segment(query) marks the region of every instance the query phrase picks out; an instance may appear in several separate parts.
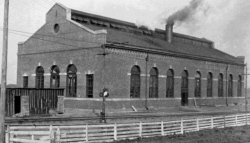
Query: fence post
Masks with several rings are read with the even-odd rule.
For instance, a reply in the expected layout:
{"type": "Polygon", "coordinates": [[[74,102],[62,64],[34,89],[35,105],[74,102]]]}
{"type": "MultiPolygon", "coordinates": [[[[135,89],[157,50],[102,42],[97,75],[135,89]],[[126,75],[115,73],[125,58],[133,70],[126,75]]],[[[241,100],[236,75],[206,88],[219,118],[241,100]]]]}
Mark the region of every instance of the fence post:
{"type": "Polygon", "coordinates": [[[224,129],[226,126],[226,120],[224,115],[224,129]]]}
{"type": "Polygon", "coordinates": [[[139,136],[142,137],[142,122],[140,122],[139,125],[139,136]]]}
{"type": "Polygon", "coordinates": [[[9,125],[7,125],[7,129],[5,135],[5,143],[10,143],[10,130],[9,125]]]}
{"type": "Polygon", "coordinates": [[[199,120],[200,119],[196,118],[196,123],[197,131],[199,131],[199,120]]]}
{"type": "Polygon", "coordinates": [[[50,129],[49,133],[50,131],[50,142],[52,142],[53,137],[52,126],[51,124],[49,129],[50,129]]]}
{"type": "Polygon", "coordinates": [[[213,125],[213,117],[211,117],[211,128],[212,130],[214,126],[213,125]]]}
{"type": "Polygon", "coordinates": [[[246,120],[246,125],[248,125],[248,120],[247,116],[248,116],[246,112],[245,116],[246,120]]]}
{"type": "Polygon", "coordinates": [[[15,143],[11,141],[10,140],[16,136],[13,135],[15,134],[8,134],[10,135],[9,140],[10,138],[9,143],[15,143]]]}
{"type": "Polygon", "coordinates": [[[117,140],[117,126],[115,122],[114,127],[114,140],[117,140]]]}
{"type": "Polygon", "coordinates": [[[164,136],[164,123],[165,122],[161,121],[161,135],[164,136]]]}
{"type": "Polygon", "coordinates": [[[181,134],[183,134],[184,133],[183,128],[183,120],[181,118],[181,134]]]}
{"type": "Polygon", "coordinates": [[[60,134],[60,129],[57,125],[57,130],[56,134],[57,132],[56,141],[59,143],[60,143],[60,139],[61,133],[60,134]]]}
{"type": "Polygon", "coordinates": [[[235,116],[235,126],[237,126],[237,113],[235,116]]]}
{"type": "Polygon", "coordinates": [[[88,124],[86,124],[86,130],[85,134],[86,138],[86,142],[88,142],[88,124]]]}

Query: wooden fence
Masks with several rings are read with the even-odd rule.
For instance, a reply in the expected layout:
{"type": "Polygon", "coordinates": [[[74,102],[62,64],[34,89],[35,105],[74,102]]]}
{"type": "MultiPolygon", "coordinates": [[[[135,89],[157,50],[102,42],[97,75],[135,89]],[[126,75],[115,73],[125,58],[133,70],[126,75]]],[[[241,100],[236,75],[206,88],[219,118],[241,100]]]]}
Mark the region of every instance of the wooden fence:
{"type": "Polygon", "coordinates": [[[33,90],[33,93],[29,95],[29,110],[31,115],[38,115],[45,114],[49,114],[49,109],[55,109],[57,108],[58,96],[63,96],[64,90],[65,89],[36,89],[38,90],[33,90]]]}
{"type": "MultiPolygon", "coordinates": [[[[43,89],[29,88],[7,88],[6,91],[6,116],[11,116],[15,114],[20,112],[21,106],[21,96],[29,96],[30,98],[30,107],[31,114],[36,114],[43,113],[39,111],[43,106],[39,106],[41,102],[37,102],[36,98],[41,97],[43,97],[38,99],[45,99],[46,102],[50,109],[55,109],[57,104],[57,98],[54,98],[58,96],[63,96],[64,92],[64,89],[53,89],[47,88],[43,89]],[[40,108],[37,111],[36,109],[40,108]],[[18,110],[20,110],[19,111],[15,111],[18,110]]],[[[44,112],[47,113],[47,110],[44,112]]]]}
{"type": "Polygon", "coordinates": [[[6,143],[14,142],[18,141],[20,143],[43,143],[54,142],[58,143],[71,142],[104,142],[102,141],[110,142],[115,140],[130,139],[141,137],[141,138],[146,137],[163,136],[177,134],[183,134],[187,132],[192,132],[206,129],[221,128],[248,125],[250,124],[250,114],[235,114],[237,115],[222,116],[207,118],[201,118],[184,120],[172,121],[151,122],[147,122],[116,124],[87,125],[67,126],[18,126],[8,126],[6,133],[6,143]]]}

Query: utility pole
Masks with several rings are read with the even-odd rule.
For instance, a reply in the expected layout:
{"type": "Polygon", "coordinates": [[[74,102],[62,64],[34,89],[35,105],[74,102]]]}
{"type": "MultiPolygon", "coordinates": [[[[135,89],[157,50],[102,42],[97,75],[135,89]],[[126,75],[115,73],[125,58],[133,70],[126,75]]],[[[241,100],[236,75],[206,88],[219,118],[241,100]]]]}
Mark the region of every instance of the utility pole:
{"type": "Polygon", "coordinates": [[[102,79],[103,89],[101,93],[100,94],[100,98],[101,96],[103,100],[102,101],[102,110],[100,114],[100,122],[104,121],[104,123],[106,123],[105,112],[105,105],[106,97],[108,97],[109,93],[108,94],[108,89],[104,86],[106,85],[105,80],[105,72],[106,66],[105,59],[106,55],[110,54],[108,53],[106,53],[105,49],[105,45],[102,45],[103,51],[103,53],[97,55],[102,55],[103,57],[103,64],[102,75],[102,79]]]}
{"type": "Polygon", "coordinates": [[[146,76],[145,87],[145,107],[147,111],[148,109],[148,104],[147,101],[148,103],[147,94],[147,88],[148,90],[147,82],[148,84],[147,75],[147,67],[148,61],[149,59],[148,54],[147,52],[145,60],[146,62],[146,73],[145,78],[146,76]]]}
{"type": "Polygon", "coordinates": [[[9,6],[9,0],[5,0],[4,11],[4,15],[3,32],[3,40],[2,57],[2,70],[1,83],[1,87],[0,104],[0,139],[0,143],[4,143],[5,141],[5,106],[6,86],[7,68],[7,61],[8,43],[8,24],[9,6]]]}

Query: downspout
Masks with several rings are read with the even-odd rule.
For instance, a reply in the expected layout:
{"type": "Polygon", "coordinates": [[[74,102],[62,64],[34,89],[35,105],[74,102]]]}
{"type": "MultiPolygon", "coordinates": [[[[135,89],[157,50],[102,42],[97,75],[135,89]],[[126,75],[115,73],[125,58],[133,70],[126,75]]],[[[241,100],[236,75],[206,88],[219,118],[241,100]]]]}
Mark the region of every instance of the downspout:
{"type": "MultiPolygon", "coordinates": [[[[245,82],[246,86],[245,84],[245,111],[247,112],[248,111],[247,104],[248,104],[247,99],[247,78],[248,74],[247,70],[248,72],[247,66],[247,62],[245,65],[246,70],[245,68],[246,72],[245,70],[246,74],[245,72],[246,77],[245,82]]],[[[242,82],[241,80],[240,82],[242,82]]]]}
{"type": "Polygon", "coordinates": [[[228,106],[228,74],[227,76],[228,68],[228,64],[226,67],[226,106],[228,106]]]}
{"type": "Polygon", "coordinates": [[[145,78],[146,76],[145,87],[145,107],[147,111],[148,109],[148,104],[147,91],[148,87],[147,82],[148,84],[147,73],[148,75],[147,70],[147,66],[149,58],[148,59],[148,54],[147,52],[145,60],[146,66],[146,73],[145,78]]]}

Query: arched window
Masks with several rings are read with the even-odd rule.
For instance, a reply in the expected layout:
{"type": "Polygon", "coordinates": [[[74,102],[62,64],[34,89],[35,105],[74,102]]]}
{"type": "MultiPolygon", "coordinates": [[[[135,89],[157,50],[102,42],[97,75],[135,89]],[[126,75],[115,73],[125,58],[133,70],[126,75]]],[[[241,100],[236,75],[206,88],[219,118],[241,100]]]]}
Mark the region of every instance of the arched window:
{"type": "Polygon", "coordinates": [[[237,96],[240,97],[242,96],[242,78],[240,74],[238,77],[237,93],[237,96]]]}
{"type": "Polygon", "coordinates": [[[131,70],[130,86],[130,97],[133,98],[139,98],[140,96],[140,72],[141,74],[139,66],[133,66],[131,70]]]}
{"type": "Polygon", "coordinates": [[[223,97],[223,75],[224,74],[220,73],[218,79],[218,97],[223,97]]]}
{"type": "Polygon", "coordinates": [[[53,65],[51,68],[50,84],[50,87],[53,88],[59,88],[60,84],[60,74],[59,76],[60,71],[58,66],[57,65],[53,65]]]}
{"type": "Polygon", "coordinates": [[[213,95],[212,96],[213,92],[213,76],[211,72],[209,72],[207,76],[207,97],[212,97],[213,95]]]}
{"type": "Polygon", "coordinates": [[[181,89],[181,105],[183,106],[187,106],[188,104],[188,89],[189,91],[188,86],[188,71],[186,70],[185,69],[182,73],[181,89]]]}
{"type": "Polygon", "coordinates": [[[228,97],[233,97],[233,78],[232,74],[229,75],[228,88],[228,97]]]}
{"type": "Polygon", "coordinates": [[[201,76],[200,72],[197,72],[195,76],[195,97],[201,97],[201,76]]]}
{"type": "Polygon", "coordinates": [[[174,97],[174,71],[171,69],[170,68],[167,72],[166,87],[166,97],[174,97]]]}
{"type": "Polygon", "coordinates": [[[72,97],[76,97],[77,89],[77,69],[75,65],[72,64],[68,66],[67,69],[67,74],[66,85],[66,89],[67,95],[65,96],[72,97]]]}
{"type": "Polygon", "coordinates": [[[38,88],[44,88],[44,70],[42,66],[38,66],[36,69],[36,74],[35,87],[38,88]]]}
{"type": "Polygon", "coordinates": [[[151,68],[150,72],[149,85],[149,98],[158,98],[158,72],[157,68],[151,68]]]}

